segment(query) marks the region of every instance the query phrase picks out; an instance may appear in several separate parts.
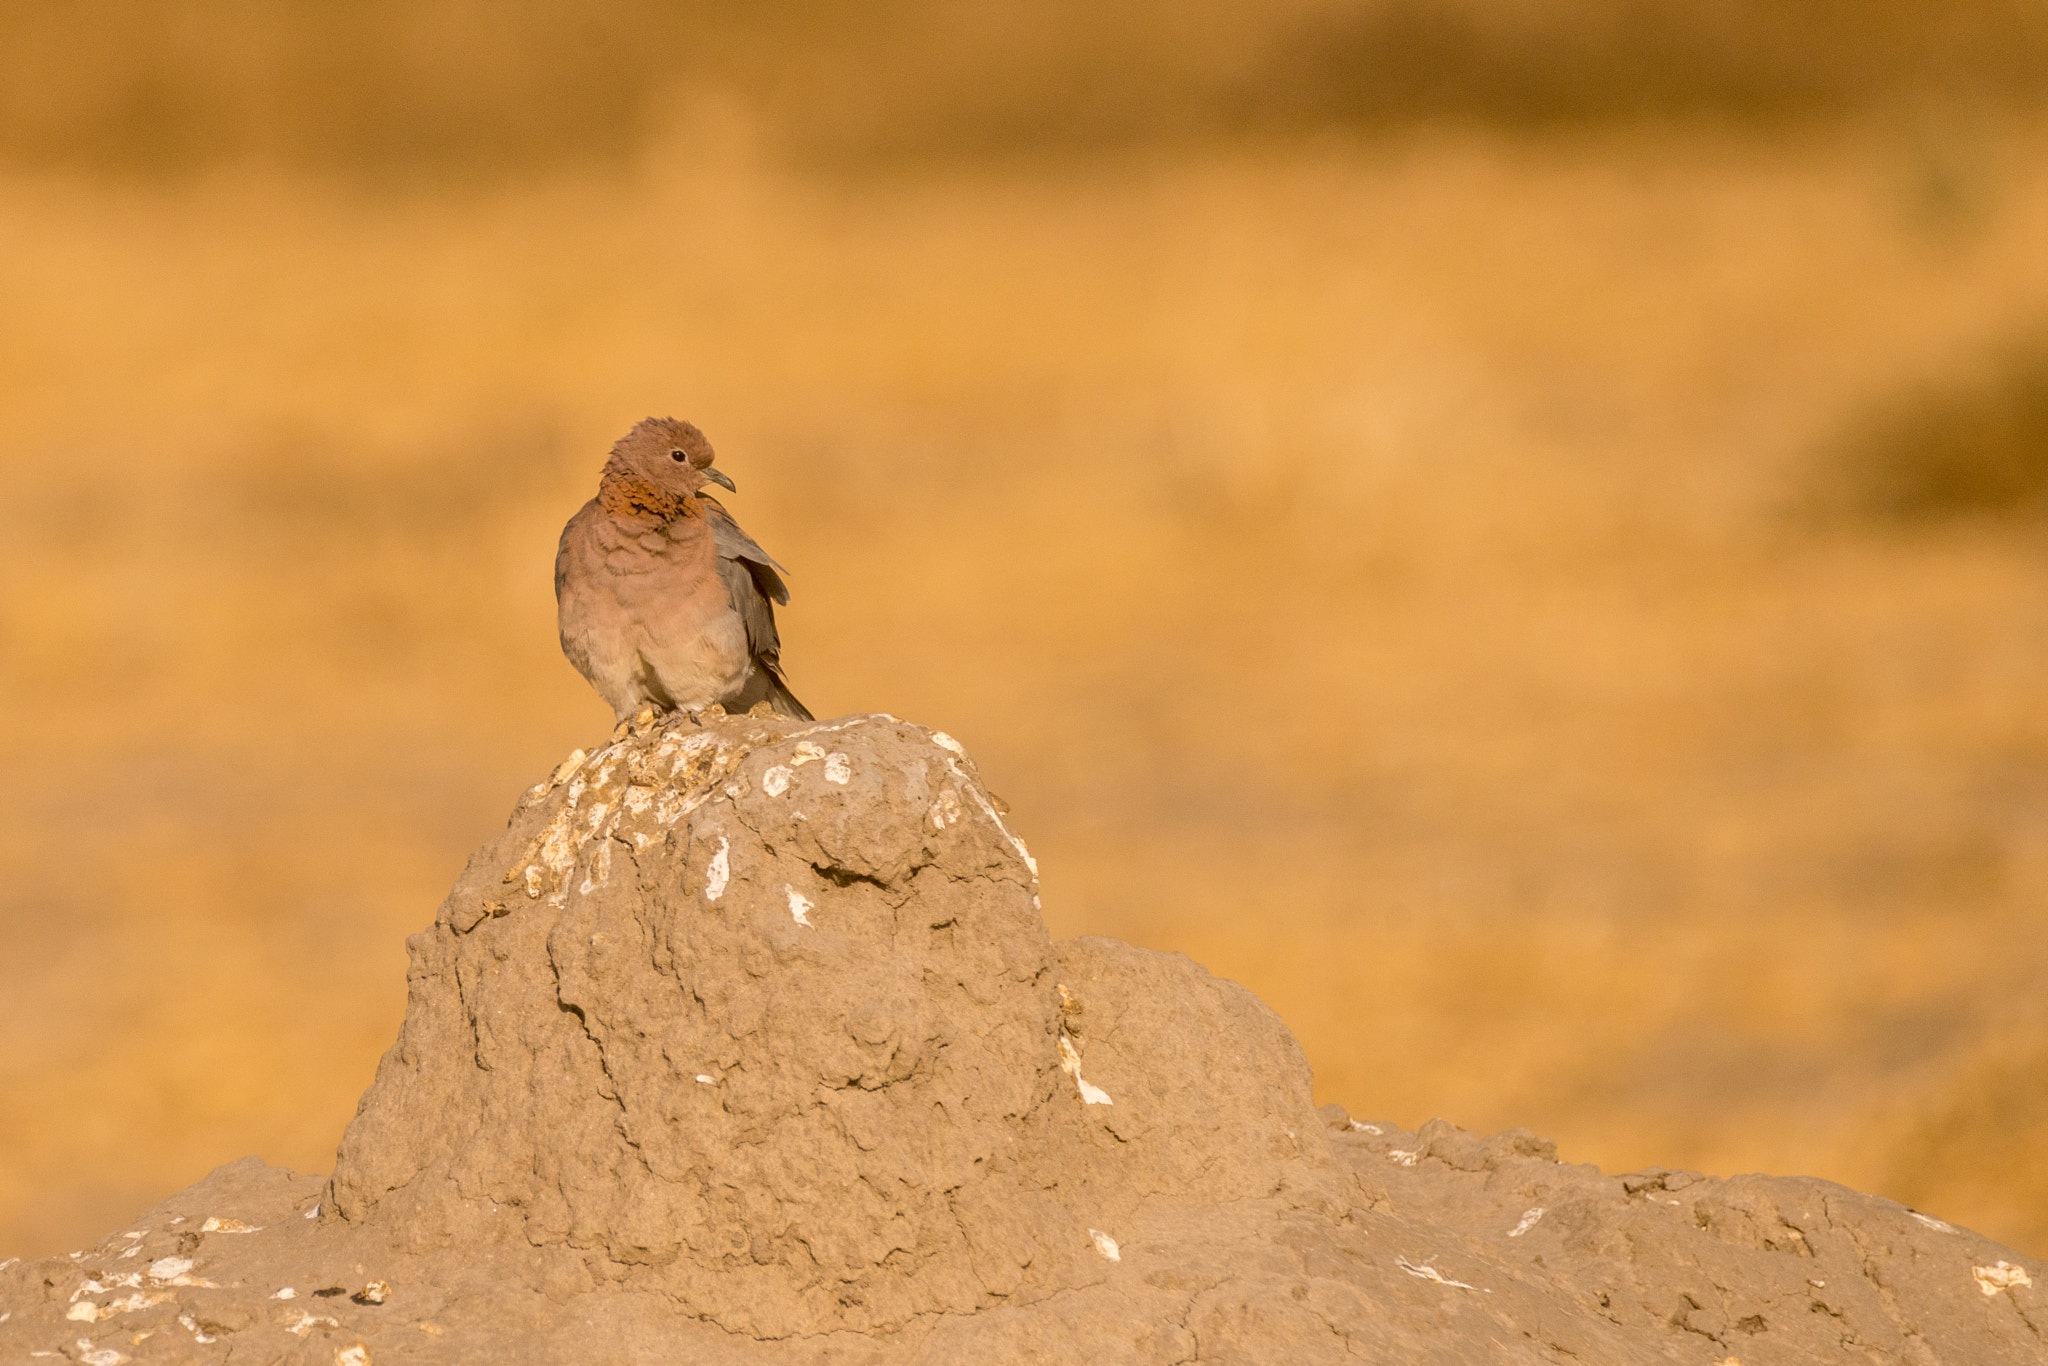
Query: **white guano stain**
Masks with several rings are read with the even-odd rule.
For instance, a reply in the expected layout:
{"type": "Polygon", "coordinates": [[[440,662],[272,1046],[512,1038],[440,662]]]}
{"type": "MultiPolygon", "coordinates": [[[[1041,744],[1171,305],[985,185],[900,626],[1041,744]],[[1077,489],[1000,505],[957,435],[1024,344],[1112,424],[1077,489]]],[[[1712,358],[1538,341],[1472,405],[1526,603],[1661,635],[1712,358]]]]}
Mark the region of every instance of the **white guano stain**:
{"type": "Polygon", "coordinates": [[[828,782],[843,785],[850,781],[850,756],[843,752],[829,752],[822,746],[804,739],[795,745],[789,768],[794,769],[807,763],[822,762],[825,767],[825,775],[828,782]]]}
{"type": "Polygon", "coordinates": [[[2031,1278],[2024,1268],[2002,1260],[1992,1265],[1972,1267],[1972,1274],[1982,1293],[1989,1298],[2017,1286],[2032,1287],[2031,1278]]]}
{"type": "MultiPolygon", "coordinates": [[[[948,759],[947,765],[961,786],[1026,865],[1033,879],[1039,876],[1038,865],[1023,841],[1010,830],[986,794],[961,768],[957,759],[948,759]]],[[[935,732],[935,738],[951,738],[935,732]]]]}
{"type": "Polygon", "coordinates": [[[575,863],[578,850],[588,835],[576,835],[573,828],[576,802],[582,784],[580,779],[570,785],[568,801],[556,812],[537,840],[533,860],[525,868],[525,885],[529,896],[537,900],[546,894],[551,904],[561,905],[561,892],[550,890],[562,888],[575,863]]]}
{"type": "MultiPolygon", "coordinates": [[[[589,893],[606,884],[612,864],[612,841],[629,842],[628,850],[645,849],[660,840],[660,828],[673,826],[704,805],[726,798],[743,801],[752,786],[739,767],[765,737],[732,738],[708,731],[686,734],[657,730],[652,737],[632,736],[562,763],[549,781],[555,805],[507,879],[533,898],[560,909],[573,892],[589,893]]],[[[783,737],[789,746],[785,763],[771,765],[758,781],[770,796],[783,796],[794,786],[794,770],[805,763],[819,763],[828,784],[849,785],[853,775],[852,755],[807,738],[880,723],[902,727],[898,719],[879,713],[809,727],[783,737]]],[[[933,815],[940,829],[947,829],[977,806],[1031,872],[1035,903],[1037,863],[969,773],[965,749],[944,733],[926,732],[947,755],[945,763],[953,778],[933,815]]]]}
{"type": "Polygon", "coordinates": [[[695,1075],[695,1079],[699,1084],[711,1085],[715,1084],[716,1078],[709,1074],[700,1073],[695,1075]]]}
{"type": "Polygon", "coordinates": [[[335,1366],[370,1366],[371,1358],[368,1349],[363,1343],[358,1342],[338,1349],[335,1354],[335,1366]]]}
{"type": "Polygon", "coordinates": [[[1354,1131],[1358,1131],[1376,1135],[1382,1132],[1381,1127],[1374,1124],[1365,1123],[1355,1120],[1350,1120],[1350,1128],[1354,1131]]]}
{"type": "Polygon", "coordinates": [[[1093,1229],[1087,1230],[1096,1251],[1107,1260],[1114,1263],[1121,1260],[1120,1249],[1116,1240],[1107,1233],[1093,1229]]]}
{"type": "Polygon", "coordinates": [[[73,1303],[84,1296],[101,1294],[112,1288],[135,1288],[140,1286],[142,1278],[141,1273],[128,1273],[119,1275],[107,1276],[103,1280],[90,1278],[82,1282],[69,1298],[73,1303]]]}
{"type": "Polygon", "coordinates": [[[673,777],[693,758],[716,743],[715,738],[706,732],[688,737],[679,743],[672,740],[666,741],[655,751],[655,758],[667,758],[672,755],[677,756],[669,771],[669,776],[673,777]]]}
{"type": "Polygon", "coordinates": [[[834,733],[864,725],[872,724],[875,720],[895,721],[894,717],[888,717],[882,714],[865,714],[855,716],[828,724],[815,724],[800,731],[792,732],[789,738],[821,734],[834,733]]]}
{"type": "Polygon", "coordinates": [[[270,1297],[277,1300],[290,1300],[296,1297],[296,1289],[290,1286],[281,1288],[270,1297]]]}
{"type": "Polygon", "coordinates": [[[942,790],[934,802],[929,815],[935,828],[943,831],[949,825],[957,823],[963,814],[963,808],[954,789],[949,787],[942,790]]]}
{"type": "Polygon", "coordinates": [[[790,913],[797,924],[806,927],[812,927],[812,923],[808,918],[808,913],[816,904],[800,893],[786,886],[790,913]]]}
{"type": "Polygon", "coordinates": [[[1538,1223],[1545,1213],[1545,1209],[1541,1207],[1536,1207],[1525,1212],[1516,1226],[1508,1232],[1507,1237],[1519,1237],[1526,1233],[1538,1223]]]}
{"type": "MultiPolygon", "coordinates": [[[[528,896],[560,908],[573,885],[590,892],[604,885],[610,873],[611,842],[628,839],[634,849],[647,849],[660,835],[643,828],[649,813],[659,827],[672,826],[715,797],[721,784],[727,784],[750,747],[723,743],[713,734],[698,734],[683,738],[667,733],[647,747],[625,739],[586,759],[567,784],[541,832],[534,837],[515,868],[528,896]],[[572,877],[591,840],[600,841],[581,880],[572,877]]],[[[745,791],[744,778],[730,783],[731,796],[745,791]]]]}
{"type": "MultiPolygon", "coordinates": [[[[606,839],[599,847],[596,857],[592,859],[590,868],[579,888],[579,894],[587,896],[608,881],[611,866],[613,845],[612,840],[606,839]]],[[[598,808],[602,811],[602,803],[598,808]]]]}
{"type": "Polygon", "coordinates": [[[1481,1289],[1471,1284],[1446,1277],[1432,1266],[1411,1263],[1403,1256],[1396,1258],[1396,1265],[1412,1276],[1434,1282],[1445,1286],[1473,1290],[1481,1289]]]}
{"type": "Polygon", "coordinates": [[[70,1321],[92,1322],[151,1307],[174,1298],[169,1292],[148,1293],[136,1291],[127,1296],[96,1304],[91,1299],[71,1303],[65,1317],[70,1321]]]}
{"type": "Polygon", "coordinates": [[[1914,1219],[1929,1227],[1939,1231],[1948,1232],[1955,1231],[1953,1226],[1940,1220],[1913,1210],[1908,1210],[1907,1213],[1914,1219]]]}
{"type": "Polygon", "coordinates": [[[1391,1150],[1385,1155],[1389,1160],[1399,1165],[1410,1167],[1415,1166],[1421,1156],[1418,1151],[1402,1150],[1391,1150]]]}
{"type": "Polygon", "coordinates": [[[338,1321],[330,1316],[312,1314],[302,1311],[294,1322],[285,1325],[286,1330],[302,1338],[317,1326],[339,1327],[338,1321]]]}
{"type": "Polygon", "coordinates": [[[171,1256],[153,1261],[147,1269],[150,1276],[160,1280],[166,1280],[189,1273],[196,1263],[190,1258],[171,1256]]]}
{"type": "Polygon", "coordinates": [[[716,902],[724,893],[730,881],[729,841],[726,836],[720,835],[718,847],[712,856],[707,867],[705,894],[707,901],[716,902]]]}
{"type": "Polygon", "coordinates": [[[1106,1092],[1086,1081],[1081,1074],[1080,1057],[1071,1040],[1065,1033],[1061,1033],[1057,1044],[1061,1068],[1073,1077],[1084,1103],[1093,1104],[1113,1105],[1114,1101],[1106,1092]]]}

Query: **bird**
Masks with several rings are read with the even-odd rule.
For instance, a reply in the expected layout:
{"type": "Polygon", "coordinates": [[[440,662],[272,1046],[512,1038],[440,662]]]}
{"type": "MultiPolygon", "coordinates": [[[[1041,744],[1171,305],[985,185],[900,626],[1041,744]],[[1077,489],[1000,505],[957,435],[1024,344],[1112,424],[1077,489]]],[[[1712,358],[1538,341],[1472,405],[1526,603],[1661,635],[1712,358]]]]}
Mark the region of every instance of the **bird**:
{"type": "Polygon", "coordinates": [[[567,658],[624,723],[650,713],[698,713],[717,705],[730,713],[753,711],[765,702],[769,712],[802,720],[814,719],[783,678],[773,605],[789,602],[782,567],[742,530],[722,504],[703,490],[709,483],[736,492],[732,479],[712,467],[716,453],[702,431],[688,421],[648,417],[615,443],[602,469],[597,494],[566,523],[554,569],[560,643],[567,658]]]}

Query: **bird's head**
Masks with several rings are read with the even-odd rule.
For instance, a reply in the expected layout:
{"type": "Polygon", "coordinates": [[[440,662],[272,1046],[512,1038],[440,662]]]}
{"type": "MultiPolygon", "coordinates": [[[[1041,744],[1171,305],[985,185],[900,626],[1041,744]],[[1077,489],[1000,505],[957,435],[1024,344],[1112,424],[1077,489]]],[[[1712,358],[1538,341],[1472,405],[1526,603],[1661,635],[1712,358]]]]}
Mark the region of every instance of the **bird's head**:
{"type": "Polygon", "coordinates": [[[704,434],[693,424],[672,418],[645,418],[614,444],[605,469],[606,476],[619,475],[650,486],[677,502],[714,483],[730,491],[736,487],[726,475],[712,467],[715,452],[704,434]]]}

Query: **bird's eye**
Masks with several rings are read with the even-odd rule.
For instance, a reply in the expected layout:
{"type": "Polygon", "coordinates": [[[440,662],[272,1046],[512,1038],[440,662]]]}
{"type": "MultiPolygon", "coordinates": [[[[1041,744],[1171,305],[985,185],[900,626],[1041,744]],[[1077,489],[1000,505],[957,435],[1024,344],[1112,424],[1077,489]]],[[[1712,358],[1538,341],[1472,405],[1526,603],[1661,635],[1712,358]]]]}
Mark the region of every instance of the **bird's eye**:
{"type": "Polygon", "coordinates": [[[677,462],[685,462],[688,458],[685,451],[678,449],[671,450],[671,458],[677,462]]]}

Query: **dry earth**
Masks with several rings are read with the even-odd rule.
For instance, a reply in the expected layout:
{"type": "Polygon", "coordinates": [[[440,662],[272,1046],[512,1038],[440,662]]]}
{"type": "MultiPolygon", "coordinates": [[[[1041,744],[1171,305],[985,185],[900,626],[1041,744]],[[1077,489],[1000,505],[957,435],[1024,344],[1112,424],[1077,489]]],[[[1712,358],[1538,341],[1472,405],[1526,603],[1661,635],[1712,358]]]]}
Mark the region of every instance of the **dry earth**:
{"type": "Polygon", "coordinates": [[[1177,956],[1097,937],[1052,942],[1039,915],[1037,866],[956,740],[884,715],[799,724],[766,717],[675,718],[574,756],[521,800],[505,832],[476,853],[429,929],[411,938],[407,1017],[323,1180],[244,1159],[157,1206],[87,1251],[0,1267],[0,1351],[105,1366],[134,1362],[468,1362],[889,1363],[918,1361],[1796,1363],[2036,1363],[2048,1358],[2043,1266],[1964,1229],[1824,1181],[1661,1171],[1607,1177],[1520,1129],[1485,1140],[1438,1121],[1412,1133],[1312,1105],[1309,1068],[1290,1032],[1253,994],[1177,956]]]}

